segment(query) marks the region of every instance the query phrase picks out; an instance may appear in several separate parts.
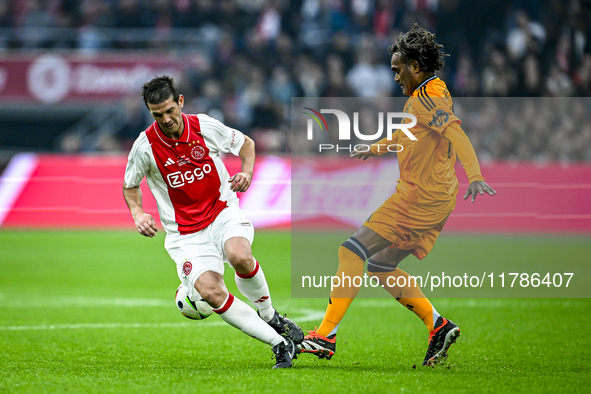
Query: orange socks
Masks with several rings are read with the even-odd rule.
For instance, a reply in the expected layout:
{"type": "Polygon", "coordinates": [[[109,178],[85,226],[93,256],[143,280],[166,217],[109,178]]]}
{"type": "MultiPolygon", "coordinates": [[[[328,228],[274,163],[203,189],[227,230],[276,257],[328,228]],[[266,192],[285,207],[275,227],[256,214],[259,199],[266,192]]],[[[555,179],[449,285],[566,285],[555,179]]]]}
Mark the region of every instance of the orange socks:
{"type": "Polygon", "coordinates": [[[364,269],[364,259],[354,252],[346,247],[342,246],[338,250],[339,263],[338,270],[336,275],[337,279],[333,283],[333,289],[330,294],[330,301],[321,325],[316,331],[319,334],[326,337],[332,333],[343,318],[349,306],[359,291],[359,287],[353,286],[353,278],[356,276],[362,277],[364,269]]]}
{"type": "Polygon", "coordinates": [[[370,260],[368,267],[368,275],[378,278],[381,285],[399,302],[408,309],[415,313],[424,323],[430,332],[434,330],[434,322],[439,315],[430,302],[425,296],[415,280],[406,272],[398,268],[392,271],[385,266],[370,260]]]}
{"type": "MultiPolygon", "coordinates": [[[[339,264],[336,276],[333,282],[333,289],[331,290],[329,304],[322,322],[316,333],[326,337],[335,333],[348,308],[359,291],[359,286],[355,286],[354,277],[363,277],[364,263],[368,258],[369,251],[352,236],[338,250],[339,264]]],[[[367,270],[369,275],[378,278],[380,284],[405,307],[415,313],[424,323],[430,332],[434,330],[434,324],[439,315],[413,278],[407,273],[400,269],[392,270],[391,266],[376,262],[370,259],[367,270]]]]}

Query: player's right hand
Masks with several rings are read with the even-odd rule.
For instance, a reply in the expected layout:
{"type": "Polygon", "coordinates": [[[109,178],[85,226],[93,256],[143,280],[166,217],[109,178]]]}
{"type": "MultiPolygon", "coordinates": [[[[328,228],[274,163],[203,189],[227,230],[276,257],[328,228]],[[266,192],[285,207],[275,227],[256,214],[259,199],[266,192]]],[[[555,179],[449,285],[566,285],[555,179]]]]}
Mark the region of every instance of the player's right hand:
{"type": "Polygon", "coordinates": [[[138,231],[141,235],[152,238],[152,237],[156,236],[157,230],[156,224],[154,219],[151,214],[144,213],[138,214],[135,218],[135,224],[138,231]]]}
{"type": "Polygon", "coordinates": [[[472,196],[471,202],[475,201],[477,194],[483,195],[485,192],[491,196],[495,195],[496,191],[493,189],[483,181],[473,181],[469,186],[464,197],[464,200],[468,198],[471,194],[472,196]]]}
{"type": "Polygon", "coordinates": [[[362,158],[364,161],[371,157],[375,155],[370,150],[366,151],[358,151],[354,150],[354,151],[350,153],[350,157],[353,158],[362,158]]]}

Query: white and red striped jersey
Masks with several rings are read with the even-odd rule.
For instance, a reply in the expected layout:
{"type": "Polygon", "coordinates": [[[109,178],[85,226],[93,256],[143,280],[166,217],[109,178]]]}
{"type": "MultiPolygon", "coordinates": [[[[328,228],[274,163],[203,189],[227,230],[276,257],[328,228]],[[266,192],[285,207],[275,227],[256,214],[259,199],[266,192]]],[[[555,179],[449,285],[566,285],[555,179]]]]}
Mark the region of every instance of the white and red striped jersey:
{"type": "Polygon", "coordinates": [[[237,156],[245,140],[243,134],[204,114],[194,115],[183,114],[184,130],[179,140],[173,140],[165,136],[156,122],[142,132],[134,143],[129,155],[124,178],[127,188],[138,187],[145,176],[149,187],[157,202],[159,213],[163,227],[168,234],[188,234],[198,232],[212,223],[222,210],[230,205],[238,205],[238,199],[235,192],[230,189],[229,174],[220,157],[220,153],[231,153],[237,156]]]}

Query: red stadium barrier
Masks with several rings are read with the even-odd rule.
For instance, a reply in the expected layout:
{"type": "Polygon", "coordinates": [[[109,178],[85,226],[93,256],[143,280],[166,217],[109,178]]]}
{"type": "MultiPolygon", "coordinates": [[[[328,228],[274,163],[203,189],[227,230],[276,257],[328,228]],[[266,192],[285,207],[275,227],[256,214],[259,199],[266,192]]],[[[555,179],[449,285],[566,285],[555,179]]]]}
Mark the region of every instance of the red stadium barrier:
{"type": "MultiPolygon", "coordinates": [[[[73,156],[20,154],[14,157],[0,179],[0,226],[15,228],[134,228],[132,219],[122,196],[122,185],[127,156],[73,156]]],[[[241,206],[247,213],[250,220],[259,227],[289,227],[290,217],[289,160],[268,156],[257,160],[253,184],[248,193],[241,195],[241,206]]],[[[141,185],[144,209],[153,215],[159,224],[159,218],[156,203],[144,180],[141,185]]],[[[225,162],[230,173],[237,173],[241,166],[239,157],[227,156],[225,162]]]]}
{"type": "MultiPolygon", "coordinates": [[[[591,164],[575,164],[565,165],[557,163],[498,162],[494,163],[482,163],[482,172],[488,184],[498,192],[493,198],[488,195],[478,196],[474,203],[462,199],[469,184],[462,166],[458,162],[456,169],[460,183],[456,206],[446,225],[445,232],[564,232],[591,233],[591,164]]],[[[313,167],[300,177],[296,171],[293,179],[299,183],[314,173],[316,178],[323,180],[323,187],[309,188],[315,191],[312,196],[307,195],[307,200],[313,200],[314,204],[294,199],[293,208],[292,228],[357,228],[395,189],[396,180],[399,176],[396,160],[383,158],[363,162],[346,158],[324,161],[315,159],[313,167]],[[315,207],[328,207],[315,212],[317,217],[297,213],[313,211],[315,207]],[[345,179],[354,180],[355,185],[346,187],[345,179]]],[[[294,194],[307,194],[301,186],[293,185],[299,189],[294,194]]],[[[294,162],[301,172],[306,164],[294,162]]]]}
{"type": "Polygon", "coordinates": [[[446,225],[446,231],[538,232],[591,232],[591,164],[575,164],[565,165],[554,163],[539,164],[531,163],[505,163],[482,165],[482,171],[487,183],[497,191],[496,196],[478,196],[475,203],[462,200],[468,184],[461,165],[456,168],[460,181],[460,191],[455,209],[446,225]]]}
{"type": "MultiPolygon", "coordinates": [[[[241,197],[241,206],[251,221],[259,228],[340,228],[355,229],[393,191],[398,168],[395,160],[382,158],[365,162],[345,158],[331,159],[296,159],[292,170],[290,158],[258,157],[252,188],[241,197]],[[353,185],[350,194],[331,186],[331,182],[353,172],[359,172],[359,179],[368,179],[368,186],[353,185]],[[313,207],[306,216],[295,214],[293,223],[290,214],[291,205],[313,207]],[[317,184],[303,192],[299,184],[292,191],[290,179],[305,180],[317,184]],[[350,209],[337,209],[340,199],[346,204],[356,204],[350,209]]],[[[16,155],[0,179],[0,226],[12,228],[133,228],[133,222],[123,199],[121,190],[126,156],[90,156],[16,155]]],[[[578,164],[491,163],[482,165],[482,170],[487,182],[499,193],[495,196],[478,196],[475,203],[462,200],[468,182],[461,166],[456,169],[460,180],[460,191],[456,208],[446,225],[446,231],[471,232],[564,232],[591,233],[591,164],[578,164]]],[[[155,202],[144,181],[142,186],[145,209],[158,219],[155,202]]],[[[234,157],[226,157],[226,164],[231,174],[240,170],[240,160],[234,157]]]]}

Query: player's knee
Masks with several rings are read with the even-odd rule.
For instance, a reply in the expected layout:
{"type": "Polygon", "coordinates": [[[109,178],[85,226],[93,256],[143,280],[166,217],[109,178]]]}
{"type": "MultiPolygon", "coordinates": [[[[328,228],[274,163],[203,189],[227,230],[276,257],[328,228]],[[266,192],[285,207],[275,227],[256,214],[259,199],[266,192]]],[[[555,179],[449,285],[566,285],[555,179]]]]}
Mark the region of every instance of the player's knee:
{"type": "Polygon", "coordinates": [[[228,256],[229,261],[233,268],[238,272],[242,274],[247,274],[253,271],[255,267],[254,259],[250,251],[243,250],[228,256]]]}
{"type": "Polygon", "coordinates": [[[217,308],[221,306],[227,296],[227,291],[219,286],[204,286],[199,292],[205,301],[213,307],[217,308]]]}
{"type": "Polygon", "coordinates": [[[341,246],[338,251],[339,259],[343,259],[347,253],[352,253],[359,257],[363,262],[367,260],[370,255],[368,249],[358,240],[354,237],[351,237],[345,241],[341,246]]]}
{"type": "Polygon", "coordinates": [[[204,300],[209,304],[214,307],[219,307],[224,301],[228,293],[223,281],[219,281],[214,278],[214,279],[201,276],[196,282],[194,286],[204,300]]]}

